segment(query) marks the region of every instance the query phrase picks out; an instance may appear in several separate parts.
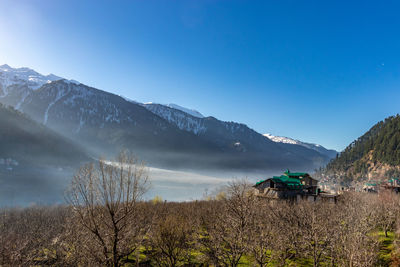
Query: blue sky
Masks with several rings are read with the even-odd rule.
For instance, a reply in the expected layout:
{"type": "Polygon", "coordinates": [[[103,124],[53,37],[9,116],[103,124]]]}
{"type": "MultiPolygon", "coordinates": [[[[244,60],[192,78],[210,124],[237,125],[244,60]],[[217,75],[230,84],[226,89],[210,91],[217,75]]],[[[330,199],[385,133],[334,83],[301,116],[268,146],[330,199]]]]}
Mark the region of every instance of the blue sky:
{"type": "Polygon", "coordinates": [[[269,133],[321,144],[329,148],[342,149],[380,120],[398,113],[400,109],[400,6],[397,1],[291,1],[211,1],[205,0],[159,1],[116,1],[0,0],[0,64],[6,63],[14,67],[28,66],[44,74],[52,73],[143,102],[175,103],[198,110],[206,115],[211,115],[222,120],[242,122],[261,133],[269,133]]]}

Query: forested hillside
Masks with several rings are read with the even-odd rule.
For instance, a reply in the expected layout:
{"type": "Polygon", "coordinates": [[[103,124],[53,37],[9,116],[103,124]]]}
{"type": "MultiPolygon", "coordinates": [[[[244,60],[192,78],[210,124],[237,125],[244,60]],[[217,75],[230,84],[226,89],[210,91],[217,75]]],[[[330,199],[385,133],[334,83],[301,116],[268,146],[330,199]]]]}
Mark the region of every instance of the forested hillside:
{"type": "Polygon", "coordinates": [[[69,166],[79,164],[83,161],[88,160],[88,158],[81,148],[44,126],[32,120],[25,115],[11,108],[0,104],[0,155],[0,159],[13,159],[18,162],[29,162],[30,165],[35,164],[69,166]]]}
{"type": "Polygon", "coordinates": [[[0,206],[7,205],[24,205],[35,202],[46,203],[56,203],[61,201],[65,183],[80,164],[90,160],[85,151],[71,141],[49,129],[45,126],[34,121],[27,116],[12,108],[0,105],[0,206]]]}
{"type": "Polygon", "coordinates": [[[352,143],[335,159],[328,164],[325,170],[326,174],[335,174],[340,175],[348,179],[373,178],[385,178],[388,176],[395,176],[399,174],[400,158],[400,115],[389,117],[375,125],[367,132],[352,143]]]}

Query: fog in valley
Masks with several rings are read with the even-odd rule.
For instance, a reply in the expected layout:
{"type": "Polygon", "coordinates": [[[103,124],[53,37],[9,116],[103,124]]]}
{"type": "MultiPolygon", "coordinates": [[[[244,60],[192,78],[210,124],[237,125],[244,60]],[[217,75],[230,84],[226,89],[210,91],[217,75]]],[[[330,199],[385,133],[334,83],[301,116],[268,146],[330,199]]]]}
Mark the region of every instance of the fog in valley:
{"type": "MultiPolygon", "coordinates": [[[[0,206],[27,206],[37,204],[42,204],[49,205],[65,203],[64,196],[65,191],[70,185],[73,176],[78,169],[66,168],[31,168],[28,170],[22,170],[15,166],[12,170],[3,169],[0,173],[0,206]]],[[[212,195],[221,188],[226,186],[230,181],[237,179],[247,179],[251,182],[255,182],[261,179],[272,175],[272,173],[255,173],[216,171],[180,170],[171,170],[154,167],[147,167],[150,180],[150,188],[145,197],[148,200],[152,199],[157,196],[167,201],[186,201],[203,199],[208,195],[212,195]]]]}

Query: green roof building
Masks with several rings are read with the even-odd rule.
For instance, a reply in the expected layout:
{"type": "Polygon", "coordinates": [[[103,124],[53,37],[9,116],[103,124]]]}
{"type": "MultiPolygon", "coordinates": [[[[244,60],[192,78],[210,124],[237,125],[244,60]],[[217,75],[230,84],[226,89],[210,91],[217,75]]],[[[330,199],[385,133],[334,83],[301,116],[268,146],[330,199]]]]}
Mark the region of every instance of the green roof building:
{"type": "Polygon", "coordinates": [[[298,195],[317,195],[319,191],[318,190],[318,180],[314,179],[307,173],[298,172],[296,173],[292,173],[288,170],[280,176],[274,176],[270,178],[263,180],[257,182],[254,186],[257,191],[256,194],[261,195],[266,193],[270,194],[273,190],[279,198],[288,198],[295,197],[298,195]]]}

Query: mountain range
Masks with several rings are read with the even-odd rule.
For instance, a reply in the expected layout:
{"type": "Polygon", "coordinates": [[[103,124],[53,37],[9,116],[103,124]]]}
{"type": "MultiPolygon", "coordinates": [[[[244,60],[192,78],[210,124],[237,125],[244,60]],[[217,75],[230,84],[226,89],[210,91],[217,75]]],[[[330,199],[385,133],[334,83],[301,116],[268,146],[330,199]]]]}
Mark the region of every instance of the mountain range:
{"type": "Polygon", "coordinates": [[[110,156],[122,149],[129,149],[153,166],[178,169],[217,170],[269,170],[280,171],[288,168],[306,171],[314,170],[326,164],[337,153],[321,146],[297,141],[289,142],[276,139],[261,134],[241,123],[222,121],[210,116],[206,117],[199,112],[173,104],[165,105],[150,103],[142,104],[111,93],[94,88],[72,80],[67,80],[52,74],[46,76],[28,68],[13,68],[3,64],[0,68],[0,103],[12,107],[58,135],[74,143],[92,157],[110,156]]]}

